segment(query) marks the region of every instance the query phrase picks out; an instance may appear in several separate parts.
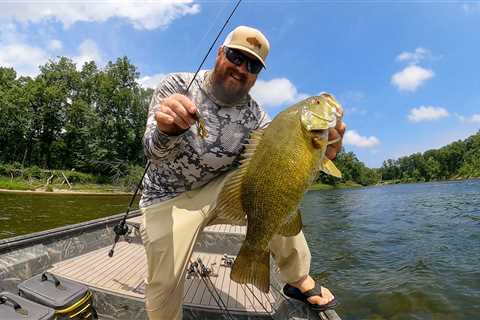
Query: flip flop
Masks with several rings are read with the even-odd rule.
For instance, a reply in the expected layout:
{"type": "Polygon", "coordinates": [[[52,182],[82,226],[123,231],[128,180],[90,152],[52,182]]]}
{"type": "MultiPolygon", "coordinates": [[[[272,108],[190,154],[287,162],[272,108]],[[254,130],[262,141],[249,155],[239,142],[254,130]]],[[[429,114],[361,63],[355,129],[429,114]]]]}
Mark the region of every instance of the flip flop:
{"type": "Polygon", "coordinates": [[[317,312],[322,312],[331,309],[335,308],[339,304],[336,298],[326,304],[321,305],[315,304],[310,303],[307,299],[314,296],[322,296],[321,291],[321,285],[317,282],[314,288],[303,293],[297,288],[287,284],[283,288],[283,292],[286,296],[300,301],[306,304],[313,310],[317,312]]]}

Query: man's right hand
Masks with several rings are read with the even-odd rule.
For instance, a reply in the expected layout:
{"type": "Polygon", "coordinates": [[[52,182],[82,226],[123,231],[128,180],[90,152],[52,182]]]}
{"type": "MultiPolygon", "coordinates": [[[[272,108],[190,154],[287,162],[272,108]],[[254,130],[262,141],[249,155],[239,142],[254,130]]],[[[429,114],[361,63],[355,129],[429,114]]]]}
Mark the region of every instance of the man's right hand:
{"type": "Polygon", "coordinates": [[[184,95],[178,94],[174,94],[162,100],[162,101],[159,105],[159,110],[155,112],[155,117],[159,130],[168,135],[177,135],[189,129],[196,121],[196,113],[197,109],[193,102],[189,98],[184,95]]]}

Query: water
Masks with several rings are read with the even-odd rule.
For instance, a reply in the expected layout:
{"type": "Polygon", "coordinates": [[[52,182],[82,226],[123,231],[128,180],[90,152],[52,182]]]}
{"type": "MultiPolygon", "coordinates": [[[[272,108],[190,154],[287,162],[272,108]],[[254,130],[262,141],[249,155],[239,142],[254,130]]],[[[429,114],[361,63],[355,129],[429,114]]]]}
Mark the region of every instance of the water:
{"type": "Polygon", "coordinates": [[[0,239],[51,229],[53,228],[95,219],[125,212],[128,206],[131,196],[127,195],[84,195],[48,194],[8,193],[0,193],[0,239]]]}
{"type": "Polygon", "coordinates": [[[480,180],[470,181],[400,185],[343,190],[308,192],[303,203],[304,230],[312,252],[312,273],[336,294],[342,304],[337,311],[345,319],[480,319],[480,180]]]}
{"type": "MultiPolygon", "coordinates": [[[[355,189],[308,192],[302,204],[304,229],[312,254],[312,275],[335,293],[342,305],[336,310],[343,319],[394,319],[471,320],[480,318],[480,180],[469,181],[386,186],[355,189]]],[[[0,193],[0,238],[33,232],[123,212],[128,204],[130,196],[33,195],[0,193]]]]}

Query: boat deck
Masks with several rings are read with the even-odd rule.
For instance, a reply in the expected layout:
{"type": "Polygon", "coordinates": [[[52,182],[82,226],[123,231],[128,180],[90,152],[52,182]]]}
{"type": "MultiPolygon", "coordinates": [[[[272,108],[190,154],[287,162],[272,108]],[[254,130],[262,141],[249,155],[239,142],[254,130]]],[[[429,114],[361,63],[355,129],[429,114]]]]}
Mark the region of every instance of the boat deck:
{"type": "MultiPolygon", "coordinates": [[[[76,257],[55,263],[49,270],[54,274],[86,285],[92,289],[96,295],[106,294],[110,297],[104,300],[120,299],[138,302],[136,308],[142,308],[145,296],[144,292],[147,267],[145,252],[142,244],[136,241],[130,243],[123,241],[118,243],[113,257],[107,256],[111,246],[101,248],[76,257]]],[[[212,270],[211,279],[216,290],[229,311],[238,315],[244,314],[249,319],[272,319],[276,309],[288,300],[279,291],[279,286],[274,287],[272,283],[270,291],[267,295],[251,285],[240,285],[230,279],[230,266],[224,264],[223,257],[223,248],[207,252],[212,246],[202,246],[201,242],[219,243],[216,239],[238,237],[242,240],[246,232],[246,227],[242,226],[220,225],[213,225],[205,228],[199,239],[200,244],[195,247],[191,260],[196,261],[199,257],[206,266],[212,270]]],[[[203,310],[220,311],[217,300],[207,286],[203,278],[193,275],[187,275],[184,290],[183,310],[203,310]]],[[[340,319],[334,311],[328,311],[321,314],[315,319],[340,319]]],[[[135,226],[140,224],[141,216],[128,220],[129,224],[135,226]]],[[[229,256],[235,256],[229,252],[229,256]]],[[[191,318],[197,319],[195,315],[191,318]]]]}
{"type": "MultiPolygon", "coordinates": [[[[116,253],[112,258],[108,257],[109,247],[100,249],[75,258],[56,263],[49,271],[56,275],[76,281],[98,290],[107,291],[127,297],[144,299],[144,280],[146,276],[146,259],[143,246],[139,244],[122,242],[117,245],[116,253]]],[[[222,265],[222,259],[224,255],[194,252],[191,260],[196,260],[199,256],[205,265],[213,270],[212,282],[230,311],[233,310],[263,313],[272,311],[272,305],[275,301],[272,293],[266,294],[251,286],[240,285],[230,279],[230,268],[222,265]]],[[[184,304],[193,307],[211,308],[218,309],[218,306],[202,279],[197,277],[186,279],[185,287],[184,304]]]]}

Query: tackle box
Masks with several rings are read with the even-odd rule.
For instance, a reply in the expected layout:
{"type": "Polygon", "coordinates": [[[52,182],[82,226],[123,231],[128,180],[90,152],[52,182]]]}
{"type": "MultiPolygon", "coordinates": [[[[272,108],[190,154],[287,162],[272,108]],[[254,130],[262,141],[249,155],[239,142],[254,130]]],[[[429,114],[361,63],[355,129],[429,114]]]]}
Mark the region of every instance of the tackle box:
{"type": "Polygon", "coordinates": [[[18,285],[19,295],[30,300],[54,309],[55,313],[54,319],[58,320],[71,319],[98,319],[97,315],[93,305],[93,300],[91,291],[86,286],[54,275],[48,272],[44,272],[33,277],[23,282],[18,285]]]}
{"type": "Polygon", "coordinates": [[[28,300],[24,298],[9,292],[0,292],[0,320],[53,320],[55,312],[54,309],[50,308],[28,300]]]}

